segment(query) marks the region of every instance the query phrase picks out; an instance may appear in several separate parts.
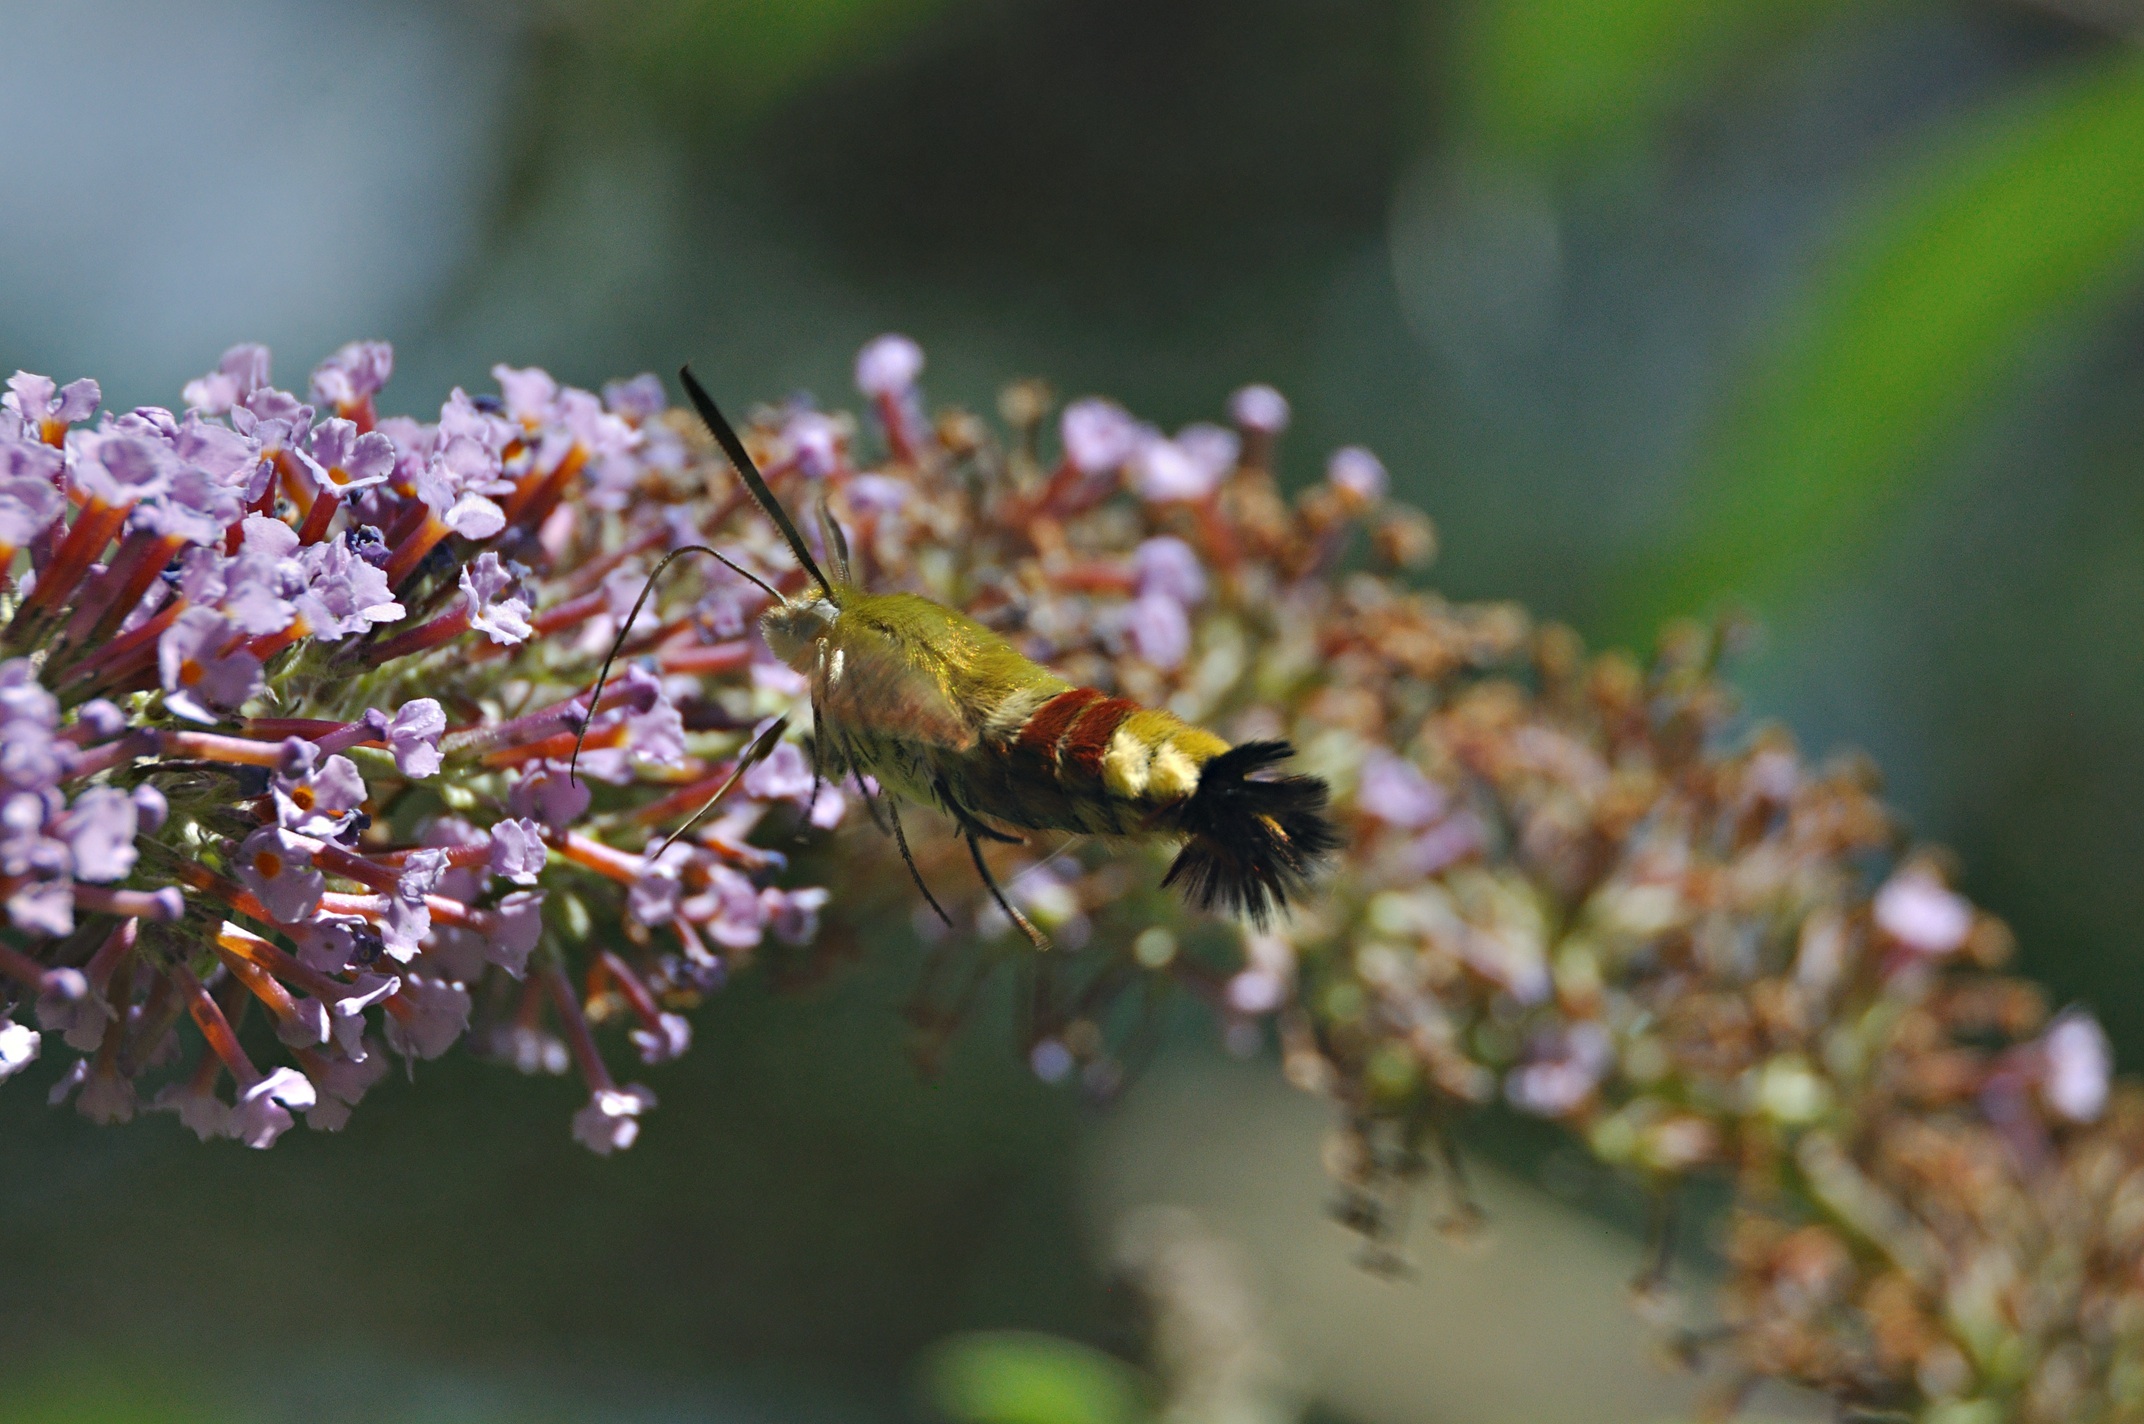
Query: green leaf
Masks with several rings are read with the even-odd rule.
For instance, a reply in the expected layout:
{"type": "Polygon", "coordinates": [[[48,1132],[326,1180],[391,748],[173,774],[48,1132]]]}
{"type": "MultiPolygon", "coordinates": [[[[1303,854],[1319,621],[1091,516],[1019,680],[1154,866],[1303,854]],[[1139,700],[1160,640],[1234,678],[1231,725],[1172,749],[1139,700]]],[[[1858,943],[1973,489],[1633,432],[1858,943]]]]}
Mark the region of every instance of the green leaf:
{"type": "Polygon", "coordinates": [[[2080,315],[2144,268],[2144,63],[2127,57],[2064,78],[1944,132],[1882,190],[1812,282],[1804,302],[1728,408],[1694,485],[1683,535],[1674,548],[1622,586],[1633,591],[1611,631],[1622,636],[1644,633],[1664,615],[1697,610],[1729,598],[1761,606],[1815,577],[1845,566],[1939,470],[1936,459],[2017,372],[2026,351],[2059,318],[2080,315]]]}
{"type": "Polygon", "coordinates": [[[1146,1424],[1152,1417],[1145,1376],[1111,1355],[1063,1338],[1028,1332],[977,1332],[953,1337],[936,1347],[924,1366],[923,1389],[935,1412],[957,1424],[1146,1424]]]}
{"type": "Polygon", "coordinates": [[[1459,70],[1465,131],[1494,155],[1531,164],[1641,141],[1659,121],[1704,91],[1753,53],[1792,36],[1844,6],[1840,0],[1484,0],[1464,22],[1459,70]]]}
{"type": "Polygon", "coordinates": [[[580,24],[644,83],[652,83],[716,112],[750,113],[839,68],[880,55],[945,9],[952,0],[784,0],[777,4],[721,0],[581,0],[580,24]]]}

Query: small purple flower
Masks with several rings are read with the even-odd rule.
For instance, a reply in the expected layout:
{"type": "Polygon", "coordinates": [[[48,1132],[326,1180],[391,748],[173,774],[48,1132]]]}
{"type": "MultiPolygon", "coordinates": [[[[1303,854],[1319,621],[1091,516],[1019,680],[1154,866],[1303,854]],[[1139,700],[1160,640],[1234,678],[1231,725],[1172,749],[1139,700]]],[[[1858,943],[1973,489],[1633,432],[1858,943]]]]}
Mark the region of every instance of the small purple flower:
{"type": "Polygon", "coordinates": [[[288,392],[264,385],[245,394],[229,412],[233,429],[257,443],[263,460],[268,461],[287,452],[303,462],[309,458],[303,449],[305,437],[312,425],[314,409],[288,392]]]}
{"type": "Polygon", "coordinates": [[[1361,506],[1373,505],[1384,499],[1389,487],[1389,477],[1383,464],[1375,455],[1363,447],[1349,446],[1335,451],[1327,462],[1326,477],[1331,485],[1352,503],[1361,506]]]}
{"type": "Polygon", "coordinates": [[[222,356],[216,370],[185,384],[182,394],[189,408],[211,415],[221,415],[229,412],[247,396],[269,383],[270,353],[267,347],[252,342],[229,347],[222,356]]]}
{"type": "Polygon", "coordinates": [[[617,745],[585,750],[580,759],[580,775],[620,785],[631,778],[633,762],[645,762],[663,766],[681,765],[686,754],[683,720],[657,676],[637,665],[629,667],[620,683],[635,690],[646,689],[650,695],[644,710],[632,711],[630,705],[607,712],[597,719],[597,725],[624,724],[625,736],[617,745]]]}
{"type": "Polygon", "coordinates": [[[194,465],[181,465],[175,470],[167,487],[155,496],[144,498],[136,505],[129,526],[191,545],[209,545],[220,539],[228,526],[243,514],[243,500],[238,489],[194,465]]]}
{"type": "Polygon", "coordinates": [[[368,709],[364,721],[375,734],[386,739],[399,771],[408,778],[423,779],[436,774],[441,764],[440,740],[446,729],[446,720],[440,702],[430,698],[418,698],[402,704],[390,718],[377,709],[368,709]]]}
{"type": "Polygon", "coordinates": [[[789,414],[783,424],[781,433],[788,459],[800,473],[811,479],[820,480],[828,477],[840,468],[843,430],[839,422],[816,410],[800,409],[789,414]]]}
{"type": "Polygon", "coordinates": [[[1065,459],[1082,474],[1091,477],[1114,474],[1133,458],[1142,437],[1141,428],[1129,413],[1111,401],[1091,397],[1074,402],[1065,409],[1060,420],[1060,438],[1065,459]]]}
{"type": "Polygon", "coordinates": [[[552,421],[560,389],[557,381],[540,367],[513,368],[502,363],[494,366],[491,373],[500,386],[507,414],[530,429],[552,421]]]}
{"type": "Polygon", "coordinates": [[[100,1127],[130,1122],[138,1108],[133,1080],[118,1076],[116,1070],[93,1065],[76,1102],[77,1111],[100,1127]]]}
{"type": "Polygon", "coordinates": [[[599,1087],[595,1089],[588,1104],[575,1115],[572,1125],[573,1137],[599,1155],[607,1156],[632,1145],[639,1132],[639,1117],[656,1106],[655,1094],[640,1084],[629,1084],[622,1088],[599,1087]]]}
{"type": "Polygon", "coordinates": [[[1970,903],[1943,884],[1932,871],[1917,866],[1894,875],[1878,890],[1871,907],[1876,927],[1909,952],[1933,958],[1947,955],[1961,948],[1972,928],[1973,912],[1970,903]]]}
{"type": "Polygon", "coordinates": [[[276,1030],[279,1041],[293,1048],[316,1048],[327,1044],[331,1037],[331,1022],[328,1007],[316,998],[303,997],[295,1000],[289,1013],[277,1021],[276,1030]]]}
{"type": "Polygon", "coordinates": [[[1229,1006],[1238,1013],[1256,1015],[1271,1013],[1283,1004],[1296,980],[1297,956],[1294,945],[1277,934],[1246,933],[1244,944],[1246,967],[1231,978],[1226,990],[1229,1006]]]}
{"type": "Polygon", "coordinates": [[[1184,427],[1175,438],[1175,444],[1215,485],[1234,470],[1239,461],[1241,449],[1241,439],[1235,432],[1208,422],[1199,422],[1184,427]]]}
{"type": "Polygon", "coordinates": [[[311,847],[279,825],[262,827],[249,835],[240,847],[236,868],[239,878],[279,924],[290,926],[305,922],[319,907],[326,883],[321,873],[312,867],[311,847]]]}
{"type": "Polygon", "coordinates": [[[826,887],[807,887],[792,891],[771,887],[760,892],[761,903],[768,927],[779,941],[793,945],[806,944],[816,937],[821,913],[832,896],[826,887]]]}
{"type": "Polygon", "coordinates": [[[1135,599],[1126,609],[1123,626],[1126,638],[1133,652],[1155,668],[1166,671],[1180,667],[1190,653],[1192,632],[1188,616],[1182,604],[1166,595],[1148,594],[1135,599]]]}
{"type": "Polygon", "coordinates": [[[407,975],[399,997],[409,1006],[408,1016],[390,1013],[384,1022],[389,1046],[406,1057],[430,1060],[441,1056],[467,1031],[472,1000],[461,984],[417,974],[407,975]]]}
{"type": "Polygon", "coordinates": [[[436,889],[447,870],[446,852],[427,847],[410,852],[402,862],[396,887],[386,895],[387,912],[380,926],[384,952],[399,962],[407,963],[421,952],[425,938],[431,931],[431,914],[426,898],[436,889]]]}
{"type": "Polygon", "coordinates": [[[1203,602],[1208,590],[1206,576],[1197,554],[1187,542],[1173,536],[1160,536],[1142,541],[1133,556],[1134,574],[1140,596],[1164,596],[1188,608],[1203,602]]]}
{"type": "Polygon", "coordinates": [[[593,797],[588,784],[572,777],[566,763],[546,761],[531,768],[508,791],[508,807],[514,816],[534,819],[555,831],[565,831],[585,814],[593,797]]]}
{"type": "Polygon", "coordinates": [[[1229,399],[1228,408],[1231,419],[1242,428],[1268,437],[1277,436],[1288,428],[1291,417],[1290,404],[1282,394],[1270,385],[1254,384],[1239,389],[1229,399]]]}
{"type": "Polygon", "coordinates": [[[0,545],[12,549],[24,547],[53,524],[65,507],[66,499],[57,484],[64,461],[61,452],[52,447],[0,440],[0,545]]]}
{"type": "Polygon", "coordinates": [[[388,1068],[383,1054],[362,1051],[342,1058],[322,1058],[314,1084],[319,1097],[316,1105],[305,1113],[308,1127],[317,1131],[338,1131],[347,1124],[351,1108],[361,1101],[365,1093],[386,1075],[388,1068]]]}
{"type": "Polygon", "coordinates": [[[150,1111],[174,1111],[185,1128],[193,1131],[202,1143],[231,1136],[231,1109],[211,1091],[199,1089],[190,1081],[167,1083],[150,1102],[150,1111]]]}
{"type": "Polygon", "coordinates": [[[604,404],[613,413],[638,424],[662,413],[668,407],[667,395],[661,379],[653,373],[645,372],[629,380],[608,382],[601,391],[604,404]]]}
{"type": "MultiPolygon", "coordinates": [[[[294,597],[304,589],[304,574],[296,560],[271,552],[272,541],[256,541],[250,532],[237,557],[226,560],[213,549],[197,550],[185,563],[181,577],[181,590],[193,603],[216,606],[242,632],[251,636],[273,635],[287,629],[298,615],[294,597]]],[[[295,548],[295,536],[282,521],[249,516],[245,524],[269,524],[289,535],[295,548]]]]}
{"type": "Polygon", "coordinates": [[[490,868],[492,873],[524,886],[536,884],[547,860],[547,850],[542,837],[542,829],[533,819],[502,819],[490,828],[490,868]]]}
{"type": "MultiPolygon", "coordinates": [[[[643,1063],[652,1066],[678,1059],[689,1050],[692,1039],[691,1021],[676,1013],[660,1013],[653,1025],[638,1026],[629,1033],[629,1039],[639,1050],[643,1063]]],[[[4,1069],[0,1069],[0,1077],[4,1077],[4,1069]]]]}
{"type": "Polygon", "coordinates": [[[34,437],[50,442],[55,441],[66,428],[87,418],[101,402],[101,388],[94,379],[81,378],[59,389],[49,377],[18,370],[7,382],[8,394],[0,397],[0,406],[15,412],[34,437]]]}
{"type": "Polygon", "coordinates": [[[802,804],[811,794],[816,778],[807,755],[794,743],[782,741],[764,758],[745,771],[740,786],[751,798],[767,801],[786,799],[802,804]]]}
{"type": "Polygon", "coordinates": [[[1521,1111],[1544,1117],[1562,1116],[1583,1104],[1589,1098],[1614,1060],[1612,1044],[1606,1031],[1596,1023],[1578,1022],[1554,1038],[1541,1053],[1507,1075],[1504,1086],[1507,1099],[1521,1111]]]}
{"type": "Polygon", "coordinates": [[[310,1080],[294,1068],[282,1067],[273,1070],[242,1091],[232,1109],[229,1127],[230,1135],[253,1149],[267,1149],[295,1123],[290,1110],[304,1111],[313,1108],[317,1101],[316,1090],[310,1080]]]}
{"type": "Polygon", "coordinates": [[[316,839],[331,840],[338,837],[352,825],[367,796],[367,787],[354,762],[342,755],[331,755],[316,769],[298,776],[278,776],[271,790],[280,823],[284,828],[316,839]]]}
{"type": "Polygon", "coordinates": [[[4,1082],[36,1060],[41,1052],[41,1035],[38,1031],[4,1018],[0,1018],[0,1082],[4,1082]]]}
{"type": "Polygon", "coordinates": [[[324,486],[346,498],[385,483],[392,475],[398,462],[392,439],[376,430],[360,435],[354,422],[347,419],[333,418],[320,422],[312,432],[310,456],[319,468],[324,486]]]}
{"type": "Polygon", "coordinates": [[[314,368],[310,380],[311,396],[316,403],[344,409],[354,407],[378,392],[391,376],[393,369],[393,348],[389,342],[357,340],[346,343],[314,368]]]}
{"type": "Polygon", "coordinates": [[[520,578],[503,564],[496,553],[487,550],[460,571],[459,584],[471,626],[485,633],[494,644],[508,646],[522,642],[534,633],[527,619],[531,606],[522,596],[520,578]]]}
{"type": "Polygon", "coordinates": [[[125,507],[165,492],[179,463],[167,444],[155,438],[117,433],[84,436],[72,472],[73,487],[111,507],[125,507]]]}
{"type": "Polygon", "coordinates": [[[2071,1122],[2085,1123],[2097,1120],[2106,1107],[2113,1069],[2112,1049],[2106,1035],[2092,1016],[2077,1009],[2063,1012],[2046,1031],[2041,1044],[2045,1073],[2042,1090],[2050,1108],[2071,1122]]]}
{"type": "Polygon", "coordinates": [[[908,337],[897,334],[886,334],[871,340],[860,350],[855,367],[855,382],[861,392],[876,399],[904,397],[913,389],[924,367],[924,355],[920,346],[908,337]]]}
{"type": "Polygon", "coordinates": [[[770,913],[757,890],[746,877],[725,865],[712,864],[707,867],[708,889],[679,904],[679,915],[701,928],[724,948],[739,950],[756,947],[763,939],[770,913]]]}
{"type": "Polygon", "coordinates": [[[347,537],[326,540],[302,549],[297,556],[306,584],[294,603],[315,636],[331,641],[368,631],[373,625],[397,622],[405,616],[405,609],[395,598],[382,569],[363,557],[347,537]]]}
{"type": "Polygon", "coordinates": [[[326,973],[341,973],[357,962],[371,962],[382,950],[381,937],[369,922],[358,916],[340,915],[317,915],[302,923],[288,926],[286,931],[298,947],[298,957],[307,967],[326,973]]]}
{"type": "Polygon", "coordinates": [[[1193,502],[1207,498],[1217,488],[1221,472],[1178,442],[1154,432],[1145,432],[1129,463],[1134,488],[1142,498],[1152,503],[1193,502]]]}
{"type": "Polygon", "coordinates": [[[524,976],[528,958],[541,938],[544,892],[523,890],[512,892],[503,897],[491,912],[491,931],[486,941],[486,952],[491,961],[517,979],[524,976]]]}
{"type": "Polygon", "coordinates": [[[678,843],[644,859],[639,873],[627,890],[627,911],[634,919],[644,925],[659,925],[668,922],[678,914],[682,894],[681,871],[694,855],[692,847],[683,843],[678,843]]]}
{"type": "Polygon", "coordinates": [[[1382,748],[1374,748],[1363,761],[1356,799],[1359,810],[1392,826],[1413,830],[1429,826],[1444,816],[1449,806],[1448,794],[1407,759],[1382,748]]]}
{"type": "Polygon", "coordinates": [[[858,514],[884,516],[898,513],[909,501],[913,489],[908,482],[896,477],[872,473],[862,473],[852,478],[843,492],[849,507],[858,514]]]}
{"type": "Polygon", "coordinates": [[[203,723],[217,720],[216,709],[236,709],[261,689],[261,660],[239,645],[241,631],[215,609],[195,607],[184,610],[159,637],[159,667],[166,706],[178,714],[203,723]]]}
{"type": "Polygon", "coordinates": [[[26,881],[9,895],[6,904],[10,923],[25,933],[55,937],[70,934],[74,927],[72,882],[63,875],[26,881]]]}
{"type": "Polygon", "coordinates": [[[346,991],[328,1000],[321,1006],[328,1018],[330,1032],[336,1045],[343,1055],[353,1061],[362,1061],[367,1055],[363,1037],[365,1011],[399,991],[402,981],[399,976],[363,972],[346,991]]]}
{"type": "Polygon", "coordinates": [[[168,804],[162,792],[152,785],[145,782],[134,788],[130,795],[136,811],[138,834],[153,835],[161,828],[168,816],[168,804]]]}
{"type": "Polygon", "coordinates": [[[128,794],[109,787],[95,787],[80,793],[59,825],[71,848],[74,876],[97,884],[123,880],[131,871],[138,857],[134,842],[137,829],[137,808],[128,794]]]}
{"type": "MultiPolygon", "coordinates": [[[[457,535],[475,540],[488,539],[505,528],[505,514],[489,496],[512,488],[503,476],[498,450],[474,435],[456,435],[444,440],[414,479],[416,491],[438,519],[457,535]]],[[[515,428],[509,423],[479,416],[479,420],[494,423],[510,433],[515,428]]]]}

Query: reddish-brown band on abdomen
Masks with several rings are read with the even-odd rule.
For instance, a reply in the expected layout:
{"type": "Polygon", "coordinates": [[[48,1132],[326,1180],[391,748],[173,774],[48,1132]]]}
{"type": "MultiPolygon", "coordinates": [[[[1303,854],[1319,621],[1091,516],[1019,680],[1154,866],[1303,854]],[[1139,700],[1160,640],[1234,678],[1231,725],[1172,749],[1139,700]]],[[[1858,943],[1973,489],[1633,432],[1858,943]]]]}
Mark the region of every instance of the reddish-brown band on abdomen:
{"type": "Polygon", "coordinates": [[[1115,733],[1125,720],[1140,709],[1140,704],[1127,699],[1109,698],[1084,711],[1059,745],[1058,758],[1061,771],[1067,773],[1075,771],[1092,778],[1099,778],[1104,756],[1115,733]]]}
{"type": "Polygon", "coordinates": [[[1014,742],[1014,753],[1028,755],[1047,763],[1054,761],[1060,740],[1087,707],[1106,698],[1098,689],[1082,687],[1059,694],[1035,709],[1022,726],[1014,742]]]}

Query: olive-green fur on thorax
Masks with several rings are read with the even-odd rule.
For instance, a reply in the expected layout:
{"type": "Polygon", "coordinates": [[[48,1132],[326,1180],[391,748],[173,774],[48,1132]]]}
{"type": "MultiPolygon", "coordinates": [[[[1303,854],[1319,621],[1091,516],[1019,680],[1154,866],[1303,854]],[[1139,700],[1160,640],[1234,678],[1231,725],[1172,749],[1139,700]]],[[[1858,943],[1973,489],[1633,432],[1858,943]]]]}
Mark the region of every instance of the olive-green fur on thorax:
{"type": "Polygon", "coordinates": [[[1131,711],[1117,725],[1136,745],[1111,744],[1140,762],[1138,775],[1126,776],[1121,755],[1107,769],[1063,764],[1050,749],[1022,745],[1021,734],[1036,711],[1073,689],[1073,684],[1023,655],[1007,639],[959,612],[912,593],[873,594],[840,585],[809,604],[792,601],[769,611],[763,622],[770,646],[810,681],[818,769],[831,778],[853,771],[875,777],[887,791],[999,829],[1125,836],[1168,831],[1168,810],[1189,791],[1181,775],[1229,748],[1225,741],[1157,708],[1131,711]],[[1179,773],[1146,789],[1143,769],[1154,755],[1179,773]]]}

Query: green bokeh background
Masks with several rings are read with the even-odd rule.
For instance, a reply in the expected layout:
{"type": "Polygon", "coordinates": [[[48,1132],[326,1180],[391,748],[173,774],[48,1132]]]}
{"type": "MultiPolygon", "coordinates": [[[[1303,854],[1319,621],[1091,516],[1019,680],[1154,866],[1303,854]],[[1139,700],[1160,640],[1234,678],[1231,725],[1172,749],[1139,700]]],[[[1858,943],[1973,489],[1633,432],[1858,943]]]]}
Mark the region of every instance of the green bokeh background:
{"type": "MultiPolygon", "coordinates": [[[[1600,640],[1641,641],[1668,615],[1747,608],[1763,633],[1738,672],[1754,715],[1785,720],[1810,747],[1871,750],[1917,830],[1960,849],[1966,887],[2018,927],[2028,971],[2103,1014],[2127,1063],[2144,1051],[2144,874],[2144,303],[2144,59],[2115,4],[1969,0],[598,0],[21,2],[0,38],[0,112],[20,168],[0,195],[0,363],[103,380],[116,402],[168,401],[231,340],[269,340],[287,380],[347,336],[387,336],[400,353],[388,405],[418,410],[505,359],[585,384],[691,358],[719,391],[844,397],[855,346],[888,328],[924,342],[933,394],[987,408],[1001,379],[1042,373],[1068,395],[1105,391],[1165,426],[1212,416],[1235,385],[1271,380],[1296,401],[1286,473],[1305,481],[1335,444],[1369,443],[1444,532],[1436,584],[1457,596],[1515,598],[1600,640]]],[[[900,956],[799,995],[740,984],[705,1011],[693,1055],[652,1077],[664,1104],[631,1154],[598,1162],[566,1142],[569,1087],[456,1060],[381,1090],[339,1138],[296,1134],[267,1156],[197,1146],[168,1118],[104,1132],[43,1108],[41,1071],[0,1091],[0,1419],[892,1419],[915,1415],[914,1362],[951,1331],[1031,1327],[1117,1348],[1130,1338],[1103,1282],[1088,1182],[1108,1123],[1026,1077],[985,1014],[935,1085],[910,1070],[897,1014],[910,966],[900,956]]]]}

